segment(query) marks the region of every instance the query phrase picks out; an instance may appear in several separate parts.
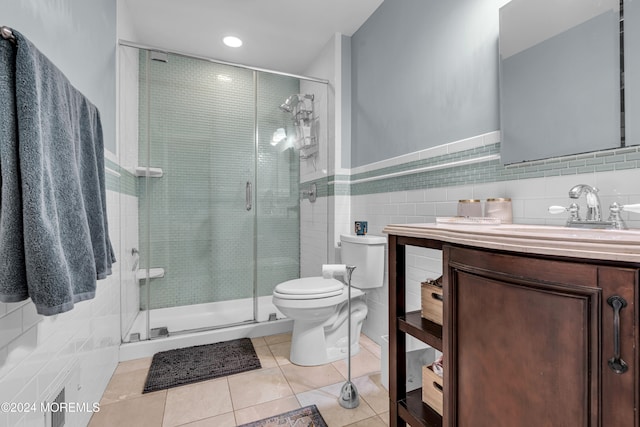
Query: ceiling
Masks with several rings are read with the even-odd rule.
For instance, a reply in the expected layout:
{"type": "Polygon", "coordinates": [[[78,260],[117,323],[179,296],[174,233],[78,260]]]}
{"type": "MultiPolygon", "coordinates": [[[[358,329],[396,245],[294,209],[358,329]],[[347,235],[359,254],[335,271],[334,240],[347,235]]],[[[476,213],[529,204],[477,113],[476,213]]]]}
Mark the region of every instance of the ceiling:
{"type": "Polygon", "coordinates": [[[128,40],[152,46],[260,68],[296,74],[305,74],[305,70],[335,33],[351,36],[369,17],[384,0],[156,0],[123,0],[125,5],[124,12],[128,14],[132,24],[136,40],[128,40]],[[242,47],[234,49],[223,45],[221,38],[226,35],[233,35],[241,38],[244,43],[242,47]]]}

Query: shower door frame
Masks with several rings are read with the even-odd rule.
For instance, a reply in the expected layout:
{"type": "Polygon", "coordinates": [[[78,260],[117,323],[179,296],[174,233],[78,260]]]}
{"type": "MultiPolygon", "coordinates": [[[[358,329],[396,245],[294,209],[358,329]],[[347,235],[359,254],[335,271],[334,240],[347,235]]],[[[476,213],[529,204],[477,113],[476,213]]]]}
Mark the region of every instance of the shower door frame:
{"type": "MultiPolygon", "coordinates": [[[[165,263],[171,268],[173,236],[164,245],[154,240],[154,222],[159,220],[162,227],[168,215],[153,216],[154,209],[172,214],[172,199],[153,201],[156,196],[172,189],[174,185],[183,186],[176,174],[165,173],[166,178],[177,181],[166,182],[157,190],[153,187],[161,184],[147,173],[144,182],[145,191],[146,231],[141,240],[146,248],[147,276],[141,298],[146,308],[146,339],[152,339],[255,323],[257,319],[257,200],[255,194],[258,168],[257,109],[257,71],[232,68],[224,63],[219,69],[209,67],[207,61],[170,55],[155,63],[152,50],[139,50],[145,57],[145,102],[147,110],[144,147],[147,167],[161,166],[171,170],[175,164],[170,151],[172,146],[180,152],[185,149],[192,153],[197,147],[186,141],[203,138],[208,149],[202,152],[203,165],[197,164],[191,169],[183,164],[179,169],[187,182],[198,182],[205,176],[209,183],[203,193],[197,191],[194,199],[185,198],[184,203],[195,202],[194,209],[203,201],[211,222],[205,224],[205,238],[193,236],[200,245],[208,243],[209,250],[193,254],[188,260],[203,254],[204,258],[195,268],[209,268],[209,274],[192,276],[202,285],[202,278],[209,284],[191,296],[163,306],[167,294],[172,301],[172,293],[181,291],[170,285],[164,297],[156,291],[148,274],[155,265],[165,263]],[[224,108],[226,84],[219,82],[203,88],[203,97],[198,100],[187,95],[199,84],[191,80],[179,94],[173,93],[176,88],[162,83],[164,66],[179,60],[196,73],[230,74],[234,80],[239,79],[242,92],[235,98],[234,107],[245,113],[235,117],[222,115],[224,108]],[[185,102],[194,102],[193,128],[199,128],[202,121],[212,123],[214,127],[203,134],[190,134],[188,129],[173,131],[162,120],[162,114],[175,117],[186,110],[177,106],[185,102]],[[222,316],[218,318],[210,311],[207,320],[189,325],[171,326],[175,311],[187,307],[202,308],[201,304],[222,304],[222,316]],[[242,309],[227,311],[227,302],[238,301],[242,309]],[[230,124],[221,127],[222,133],[217,135],[216,120],[230,124]],[[156,103],[155,96],[165,98],[165,105],[156,103]],[[178,141],[185,141],[184,149],[175,145],[178,141]],[[232,252],[228,253],[222,248],[229,244],[232,252]],[[156,255],[158,250],[164,252],[160,258],[156,255]],[[155,153],[161,153],[159,158],[153,159],[155,153]],[[229,292],[238,294],[229,298],[229,292]],[[153,83],[159,78],[161,83],[153,83]],[[240,182],[244,196],[240,192],[240,182]]],[[[183,278],[176,273],[169,283],[177,284],[183,278]]],[[[174,244],[183,245],[188,241],[177,237],[174,244]]],[[[184,208],[177,208],[180,216],[184,208]]]]}
{"type": "MultiPolygon", "coordinates": [[[[320,83],[328,87],[328,80],[292,74],[227,62],[181,52],[157,48],[127,41],[119,40],[119,45],[149,51],[158,51],[204,61],[251,70],[253,74],[253,106],[254,110],[253,123],[253,144],[254,148],[252,181],[251,186],[253,190],[251,196],[253,231],[253,243],[252,247],[253,267],[252,293],[253,305],[253,318],[245,321],[185,330],[172,333],[173,335],[226,328],[238,325],[256,323],[258,311],[258,236],[257,190],[258,166],[258,153],[260,141],[258,135],[258,73],[261,72],[295,78],[301,81],[320,83]]],[[[152,340],[151,331],[150,287],[148,273],[144,283],[147,289],[146,314],[146,340],[152,340]]],[[[151,251],[150,239],[151,232],[146,235],[148,247],[151,251]]],[[[145,177],[145,186],[149,186],[149,177],[145,177]]],[[[150,141],[146,141],[149,152],[150,152],[150,141]]],[[[147,168],[151,167],[147,158],[147,168]]],[[[149,139],[150,139],[150,132],[146,132],[149,139]]],[[[146,211],[150,215],[150,208],[146,211]]],[[[146,218],[148,225],[150,218],[146,218]]],[[[151,267],[147,266],[147,273],[151,267]]],[[[150,253],[148,259],[152,259],[150,253]]]]}

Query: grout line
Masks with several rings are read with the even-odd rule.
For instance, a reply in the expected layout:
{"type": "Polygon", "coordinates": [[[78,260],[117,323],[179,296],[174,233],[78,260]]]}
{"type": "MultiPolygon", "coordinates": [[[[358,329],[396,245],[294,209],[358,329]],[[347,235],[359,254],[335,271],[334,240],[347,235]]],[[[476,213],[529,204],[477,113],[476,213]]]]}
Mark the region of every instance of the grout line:
{"type": "MultiPolygon", "coordinates": [[[[273,352],[269,343],[268,345],[269,351],[270,351],[278,369],[285,380],[287,384],[293,395],[294,396],[295,396],[298,403],[300,406],[300,402],[288,378],[282,368],[283,365],[280,365],[273,352]]],[[[281,343],[276,343],[278,344],[273,344],[276,345],[281,343]]]]}
{"type": "Polygon", "coordinates": [[[224,378],[225,378],[227,386],[227,390],[229,394],[230,402],[231,400],[232,411],[234,415],[234,421],[235,419],[235,413],[236,409],[234,405],[233,397],[230,389],[230,385],[228,379],[229,376],[225,376],[224,378]]]}
{"type": "Polygon", "coordinates": [[[162,417],[162,425],[164,425],[166,413],[167,413],[167,405],[168,389],[165,390],[164,401],[162,417]]]}

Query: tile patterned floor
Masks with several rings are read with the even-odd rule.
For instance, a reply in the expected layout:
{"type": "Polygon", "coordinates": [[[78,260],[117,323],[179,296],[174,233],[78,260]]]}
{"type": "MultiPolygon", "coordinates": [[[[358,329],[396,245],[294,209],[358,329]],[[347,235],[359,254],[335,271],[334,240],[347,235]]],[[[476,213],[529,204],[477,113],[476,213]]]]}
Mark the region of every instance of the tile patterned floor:
{"type": "Polygon", "coordinates": [[[281,334],[251,339],[262,364],[261,369],[151,393],[141,394],[152,358],[123,362],[119,364],[100,402],[100,411],[94,414],[90,422],[89,427],[137,426],[142,427],[169,427],[178,426],[201,427],[232,427],[312,404],[316,405],[329,427],[383,427],[389,425],[388,391],[381,385],[380,364],[381,348],[366,336],[361,335],[361,351],[352,358],[352,379],[360,394],[361,402],[358,408],[350,410],[340,407],[337,399],[348,374],[345,360],[318,367],[301,367],[290,363],[288,359],[291,334],[281,334]]]}

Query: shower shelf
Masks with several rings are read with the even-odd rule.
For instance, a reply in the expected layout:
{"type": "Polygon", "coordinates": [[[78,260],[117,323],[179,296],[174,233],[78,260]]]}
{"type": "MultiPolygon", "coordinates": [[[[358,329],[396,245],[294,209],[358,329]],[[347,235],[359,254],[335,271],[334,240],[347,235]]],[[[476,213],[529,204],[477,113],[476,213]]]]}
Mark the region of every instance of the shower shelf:
{"type": "Polygon", "coordinates": [[[319,150],[319,147],[317,143],[314,143],[304,146],[300,149],[300,158],[303,159],[308,159],[316,156],[319,150]]]}
{"type": "MultiPolygon", "coordinates": [[[[149,279],[161,278],[165,276],[165,272],[164,268],[152,268],[150,269],[149,270],[149,279]]],[[[136,276],[137,280],[141,281],[146,279],[147,275],[147,269],[139,269],[137,272],[136,276]]]]}
{"type": "Polygon", "coordinates": [[[144,177],[159,178],[163,176],[163,170],[160,168],[154,168],[152,167],[148,168],[144,166],[139,166],[135,168],[134,176],[139,177],[144,177]]]}

